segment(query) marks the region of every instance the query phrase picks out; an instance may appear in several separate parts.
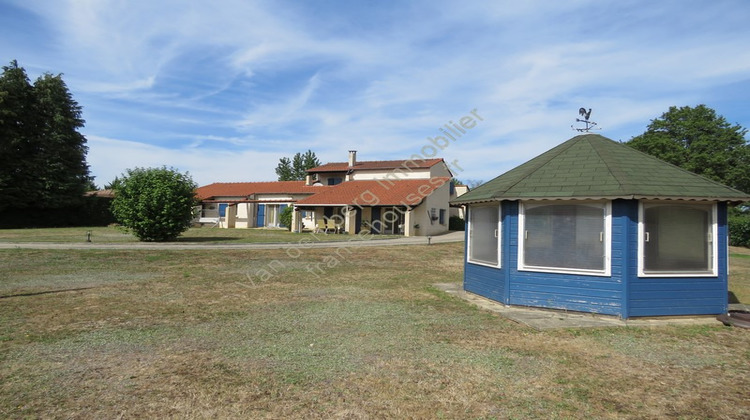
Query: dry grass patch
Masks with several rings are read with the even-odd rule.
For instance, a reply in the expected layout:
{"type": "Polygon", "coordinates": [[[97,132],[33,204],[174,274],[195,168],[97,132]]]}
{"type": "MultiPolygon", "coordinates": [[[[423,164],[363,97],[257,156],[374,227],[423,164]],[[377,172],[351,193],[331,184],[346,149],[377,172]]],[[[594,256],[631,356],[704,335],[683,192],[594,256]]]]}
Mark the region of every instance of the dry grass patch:
{"type": "MultiPolygon", "coordinates": [[[[308,249],[293,259],[282,250],[210,251],[119,251],[3,250],[0,258],[0,417],[259,418],[623,418],[749,418],[750,404],[744,394],[750,383],[750,334],[745,330],[717,326],[535,331],[476,308],[431,287],[433,283],[459,282],[462,274],[462,243],[444,245],[355,249],[314,276],[307,269],[331,256],[331,249],[308,249]],[[270,277],[250,283],[248,275],[276,260],[284,262],[270,277]]],[[[741,259],[729,288],[740,290],[748,282],[741,259]]]]}

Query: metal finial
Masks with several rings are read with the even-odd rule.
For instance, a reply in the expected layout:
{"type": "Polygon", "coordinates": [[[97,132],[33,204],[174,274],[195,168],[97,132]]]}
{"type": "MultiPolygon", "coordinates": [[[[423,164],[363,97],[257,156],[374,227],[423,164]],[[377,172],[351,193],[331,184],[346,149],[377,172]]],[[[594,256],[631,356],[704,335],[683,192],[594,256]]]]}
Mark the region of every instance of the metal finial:
{"type": "Polygon", "coordinates": [[[588,132],[593,129],[598,124],[596,122],[590,121],[590,118],[592,110],[591,108],[587,109],[582,107],[579,110],[579,115],[584,119],[576,118],[576,122],[581,122],[585,124],[585,127],[581,128],[576,128],[571,125],[571,128],[577,131],[582,132],[588,132]]]}

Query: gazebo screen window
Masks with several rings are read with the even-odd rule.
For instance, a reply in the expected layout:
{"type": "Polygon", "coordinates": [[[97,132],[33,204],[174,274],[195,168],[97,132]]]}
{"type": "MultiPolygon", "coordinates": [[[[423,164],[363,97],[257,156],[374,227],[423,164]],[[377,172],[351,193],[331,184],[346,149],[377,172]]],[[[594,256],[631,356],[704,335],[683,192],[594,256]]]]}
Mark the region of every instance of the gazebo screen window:
{"type": "Polygon", "coordinates": [[[499,212],[499,205],[492,205],[490,206],[473,206],[470,208],[469,221],[469,248],[468,257],[470,262],[498,266],[499,262],[498,253],[500,237],[499,212]]]}
{"type": "Polygon", "coordinates": [[[642,228],[641,235],[642,257],[642,275],[653,275],[675,273],[681,273],[710,274],[714,272],[714,246],[715,228],[714,205],[667,204],[647,203],[642,206],[642,228]]]}
{"type": "Polygon", "coordinates": [[[603,203],[595,203],[577,204],[568,203],[564,204],[525,204],[521,235],[522,253],[521,268],[530,270],[561,271],[575,271],[601,273],[606,272],[606,261],[608,234],[608,206],[603,203]]]}

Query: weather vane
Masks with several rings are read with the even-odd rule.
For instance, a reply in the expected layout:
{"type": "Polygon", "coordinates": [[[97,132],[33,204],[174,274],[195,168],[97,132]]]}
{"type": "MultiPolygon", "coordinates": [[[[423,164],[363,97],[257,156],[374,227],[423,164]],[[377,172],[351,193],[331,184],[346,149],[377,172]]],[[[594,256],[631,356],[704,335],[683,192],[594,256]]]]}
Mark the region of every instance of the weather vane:
{"type": "Polygon", "coordinates": [[[571,128],[577,131],[582,132],[588,132],[593,129],[598,124],[596,122],[590,121],[590,116],[593,109],[589,108],[588,111],[583,107],[579,109],[579,115],[584,119],[576,118],[576,122],[580,122],[585,123],[585,127],[581,128],[576,128],[571,125],[571,128]]]}

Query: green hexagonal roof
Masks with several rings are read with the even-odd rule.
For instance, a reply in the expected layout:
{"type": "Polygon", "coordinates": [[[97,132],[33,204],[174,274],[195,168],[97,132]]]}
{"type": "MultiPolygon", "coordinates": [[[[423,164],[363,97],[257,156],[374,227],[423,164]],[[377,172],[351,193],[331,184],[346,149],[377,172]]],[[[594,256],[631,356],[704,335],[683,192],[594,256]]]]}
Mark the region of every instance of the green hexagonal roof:
{"type": "Polygon", "coordinates": [[[597,134],[586,133],[575,137],[457,198],[451,204],[466,204],[487,201],[507,200],[576,199],[668,199],[739,202],[750,201],[750,195],[695,174],[597,134]]]}

